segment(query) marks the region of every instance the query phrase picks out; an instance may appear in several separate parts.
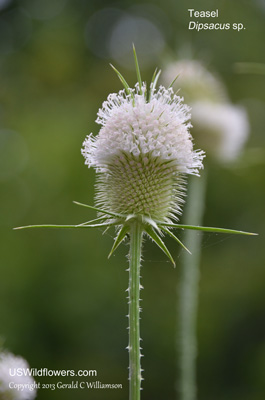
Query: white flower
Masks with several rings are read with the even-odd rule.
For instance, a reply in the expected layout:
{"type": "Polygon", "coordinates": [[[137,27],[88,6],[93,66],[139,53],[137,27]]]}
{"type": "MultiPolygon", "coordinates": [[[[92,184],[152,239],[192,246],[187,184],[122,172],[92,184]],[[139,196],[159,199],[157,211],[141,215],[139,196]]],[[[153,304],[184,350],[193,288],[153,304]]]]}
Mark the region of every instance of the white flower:
{"type": "Polygon", "coordinates": [[[87,165],[95,167],[99,175],[97,204],[107,210],[125,215],[140,215],[147,216],[155,220],[165,220],[169,217],[176,217],[175,214],[180,212],[181,196],[183,189],[183,175],[192,174],[198,175],[199,170],[202,166],[203,152],[193,150],[192,138],[189,132],[190,124],[189,107],[183,104],[183,99],[173,93],[172,89],[166,89],[161,86],[157,92],[151,83],[150,91],[143,85],[136,84],[135,89],[121,91],[117,94],[110,94],[99,111],[96,122],[102,126],[97,137],[89,135],[84,142],[82,151],[87,165]]]}
{"type": "Polygon", "coordinates": [[[197,139],[198,144],[204,148],[207,154],[209,154],[221,162],[231,162],[237,158],[245,143],[248,137],[249,125],[246,111],[241,107],[232,105],[228,103],[220,104],[205,102],[198,102],[193,104],[192,121],[194,125],[194,133],[197,139]]]}
{"type": "Polygon", "coordinates": [[[206,100],[216,102],[222,102],[227,100],[227,93],[221,81],[214,75],[206,69],[202,63],[197,60],[180,60],[182,61],[173,62],[168,65],[161,77],[162,81],[165,85],[170,85],[173,80],[177,77],[176,84],[180,89],[181,94],[186,99],[184,100],[190,102],[206,100]]]}
{"type": "Polygon", "coordinates": [[[2,352],[4,353],[0,353],[0,400],[33,400],[36,396],[36,384],[34,380],[31,376],[20,375],[13,373],[19,368],[25,370],[29,367],[28,363],[21,357],[17,356],[7,352],[2,352]]]}

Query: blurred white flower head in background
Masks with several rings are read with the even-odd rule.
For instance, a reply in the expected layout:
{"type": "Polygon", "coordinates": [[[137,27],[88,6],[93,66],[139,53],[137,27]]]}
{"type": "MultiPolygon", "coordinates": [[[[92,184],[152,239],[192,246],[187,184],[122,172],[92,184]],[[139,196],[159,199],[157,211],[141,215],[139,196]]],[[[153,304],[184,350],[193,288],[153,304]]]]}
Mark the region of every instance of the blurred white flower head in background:
{"type": "Polygon", "coordinates": [[[195,135],[202,148],[213,157],[220,162],[230,162],[236,159],[239,155],[248,137],[249,127],[247,114],[244,108],[227,103],[221,103],[197,102],[193,104],[192,111],[192,117],[195,129],[194,128],[195,135]]]}
{"type": "Polygon", "coordinates": [[[176,85],[180,90],[180,95],[184,96],[187,103],[192,103],[196,101],[208,100],[209,101],[218,102],[227,101],[227,95],[224,86],[218,77],[209,72],[203,65],[202,63],[196,60],[182,60],[168,64],[161,77],[162,82],[168,87],[177,76],[176,85]]]}
{"type": "Polygon", "coordinates": [[[16,356],[8,352],[0,352],[0,400],[31,400],[35,399],[36,395],[36,384],[33,377],[24,375],[20,376],[16,373],[17,369],[27,370],[29,366],[26,360],[19,356],[16,356]]]}
{"type": "Polygon", "coordinates": [[[169,85],[178,75],[175,85],[180,89],[179,93],[184,96],[185,100],[191,105],[192,113],[191,121],[193,126],[192,132],[196,145],[204,149],[207,155],[219,162],[225,163],[234,161],[239,155],[248,137],[249,131],[249,126],[247,114],[243,107],[233,105],[229,100],[225,87],[220,80],[206,69],[200,61],[188,60],[183,60],[176,62],[170,63],[165,70],[162,76],[162,80],[165,85],[169,85]]]}

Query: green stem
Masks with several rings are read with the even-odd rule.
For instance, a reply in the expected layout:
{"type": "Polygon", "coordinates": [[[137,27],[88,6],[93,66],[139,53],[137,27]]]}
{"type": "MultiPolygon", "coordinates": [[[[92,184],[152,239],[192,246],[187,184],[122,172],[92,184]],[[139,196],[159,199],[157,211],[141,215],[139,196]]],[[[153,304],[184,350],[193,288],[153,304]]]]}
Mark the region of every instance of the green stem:
{"type": "MultiPolygon", "coordinates": [[[[179,314],[178,339],[177,343],[179,356],[179,371],[180,375],[177,387],[180,395],[180,400],[194,400],[197,398],[196,377],[197,338],[196,332],[198,297],[200,270],[201,241],[202,235],[195,231],[189,230],[185,230],[184,242],[191,251],[192,255],[184,252],[181,258],[181,274],[179,292],[179,314]]],[[[187,203],[184,216],[187,223],[191,222],[199,226],[203,220],[206,183],[206,172],[204,171],[201,178],[191,177],[187,199],[187,203]]]]}
{"type": "Polygon", "coordinates": [[[130,248],[129,283],[129,359],[129,400],[140,400],[141,380],[140,349],[140,325],[139,327],[140,311],[139,299],[140,291],[140,270],[141,254],[142,236],[143,232],[141,224],[137,221],[132,224],[130,234],[130,248]]]}

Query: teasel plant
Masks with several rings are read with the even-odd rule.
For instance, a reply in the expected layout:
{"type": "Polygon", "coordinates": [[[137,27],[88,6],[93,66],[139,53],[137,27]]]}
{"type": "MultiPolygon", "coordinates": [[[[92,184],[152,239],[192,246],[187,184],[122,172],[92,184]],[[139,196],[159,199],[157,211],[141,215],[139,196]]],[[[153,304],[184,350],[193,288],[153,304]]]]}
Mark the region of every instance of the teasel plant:
{"type": "Polygon", "coordinates": [[[175,267],[175,262],[164,241],[163,237],[167,235],[171,237],[188,253],[190,252],[172,230],[190,230],[249,235],[253,233],[228,229],[178,224],[185,195],[185,180],[188,174],[199,176],[199,170],[203,168],[204,151],[194,150],[190,129],[190,108],[183,103],[183,99],[173,92],[172,84],[167,88],[157,85],[161,71],[155,70],[149,88],[142,80],[136,52],[133,45],[133,51],[137,77],[137,84],[132,89],[118,70],[111,65],[123,85],[123,89],[117,93],[109,95],[98,112],[96,121],[101,127],[96,138],[91,134],[86,137],[81,151],[87,166],[95,168],[97,175],[95,206],[74,202],[76,204],[97,211],[97,218],[77,225],[32,225],[15,228],[16,229],[31,228],[68,228],[81,229],[102,228],[107,229],[114,226],[116,230],[116,237],[109,254],[110,257],[127,236],[130,242],[129,259],[128,315],[129,325],[129,400],[140,400],[142,376],[141,361],[142,353],[140,333],[140,291],[142,287],[140,282],[141,252],[144,237],[150,238],[165,254],[175,267]]]}

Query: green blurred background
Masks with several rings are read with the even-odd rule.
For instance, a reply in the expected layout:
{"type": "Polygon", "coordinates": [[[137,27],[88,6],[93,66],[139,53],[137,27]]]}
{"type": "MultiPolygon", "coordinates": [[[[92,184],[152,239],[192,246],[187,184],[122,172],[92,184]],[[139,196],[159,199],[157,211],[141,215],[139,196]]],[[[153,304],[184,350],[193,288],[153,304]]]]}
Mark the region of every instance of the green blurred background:
{"type": "MultiPolygon", "coordinates": [[[[26,358],[32,367],[56,369],[97,369],[100,382],[123,383],[123,390],[74,391],[68,390],[38,391],[38,399],[95,399],[128,399],[128,371],[126,302],[128,245],[122,246],[111,259],[106,260],[115,233],[110,231],[103,236],[101,230],[51,230],[13,231],[11,227],[35,223],[80,223],[96,217],[93,212],[73,205],[72,200],[93,204],[95,173],[84,165],[80,149],[86,135],[99,129],[95,122],[97,110],[110,92],[118,91],[122,86],[109,66],[110,61],[124,74],[132,86],[135,81],[131,43],[135,42],[144,79],[150,81],[155,66],[162,67],[169,61],[190,55],[204,62],[224,80],[232,101],[245,107],[249,116],[251,132],[245,151],[239,162],[230,168],[214,165],[209,166],[205,225],[227,227],[258,232],[260,237],[237,237],[205,234],[203,239],[198,330],[198,384],[199,400],[263,400],[265,396],[265,294],[264,210],[265,198],[264,175],[265,76],[261,74],[237,74],[234,63],[243,62],[264,63],[265,5],[264,0],[228,0],[172,1],[45,0],[0,0],[0,214],[1,241],[0,298],[0,335],[9,350],[26,358]],[[188,31],[188,9],[213,10],[219,7],[219,22],[242,22],[247,28],[243,31],[188,31]]],[[[143,311],[141,324],[144,352],[143,366],[144,370],[143,400],[175,399],[176,362],[175,337],[177,328],[176,303],[179,269],[173,269],[166,259],[149,241],[144,246],[143,280],[143,311]]],[[[182,251],[168,238],[168,245],[178,261],[182,257],[182,251]]]]}

